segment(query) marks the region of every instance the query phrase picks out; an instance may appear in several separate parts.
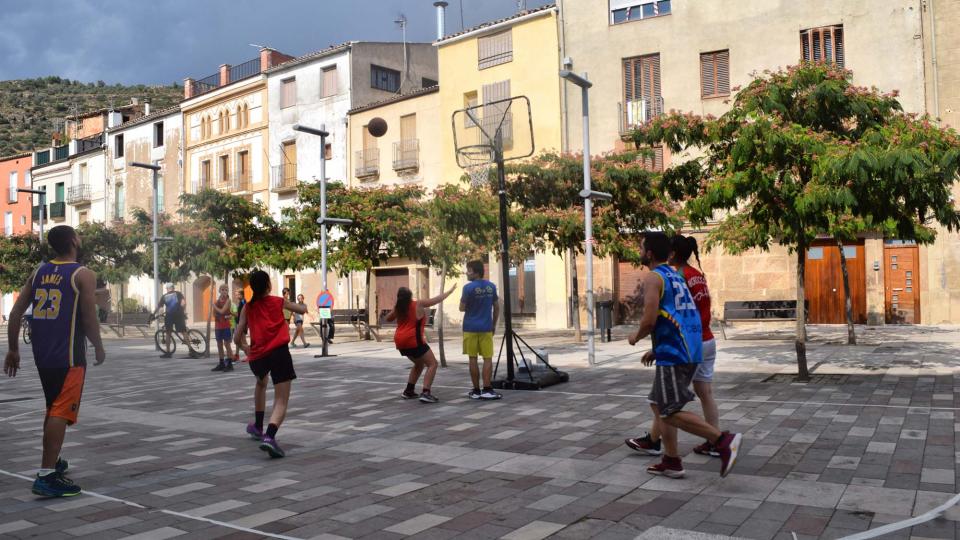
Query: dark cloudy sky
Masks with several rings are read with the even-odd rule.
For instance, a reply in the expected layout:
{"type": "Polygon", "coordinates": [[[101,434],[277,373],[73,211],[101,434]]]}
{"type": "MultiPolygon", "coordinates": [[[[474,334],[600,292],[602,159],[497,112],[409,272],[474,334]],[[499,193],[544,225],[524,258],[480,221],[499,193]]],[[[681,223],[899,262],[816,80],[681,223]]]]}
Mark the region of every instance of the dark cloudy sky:
{"type": "MultiPolygon", "coordinates": [[[[197,78],[215,73],[221,63],[237,64],[255,57],[258,51],[247,44],[266,45],[295,56],[349,40],[400,41],[401,33],[394,21],[401,12],[408,18],[407,36],[409,41],[433,41],[437,24],[432,0],[0,0],[0,81],[54,75],[87,82],[166,84],[191,76],[197,78]]],[[[461,3],[465,27],[510,15],[517,10],[517,0],[448,0],[447,33],[461,29],[461,3]]],[[[526,0],[529,8],[544,5],[549,0],[526,0]]]]}

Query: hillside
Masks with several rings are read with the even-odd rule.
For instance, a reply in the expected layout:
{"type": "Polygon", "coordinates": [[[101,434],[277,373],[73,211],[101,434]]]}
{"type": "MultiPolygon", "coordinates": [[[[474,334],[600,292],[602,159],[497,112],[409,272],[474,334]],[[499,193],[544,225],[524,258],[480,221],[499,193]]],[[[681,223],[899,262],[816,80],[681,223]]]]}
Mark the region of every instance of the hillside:
{"type": "Polygon", "coordinates": [[[149,98],[155,111],[175,104],[182,99],[183,93],[181,86],[108,85],[101,81],[94,83],[84,83],[52,76],[35,79],[0,81],[0,157],[48,146],[57,121],[69,115],[105,108],[112,104],[117,106],[129,103],[131,97],[149,98]]]}

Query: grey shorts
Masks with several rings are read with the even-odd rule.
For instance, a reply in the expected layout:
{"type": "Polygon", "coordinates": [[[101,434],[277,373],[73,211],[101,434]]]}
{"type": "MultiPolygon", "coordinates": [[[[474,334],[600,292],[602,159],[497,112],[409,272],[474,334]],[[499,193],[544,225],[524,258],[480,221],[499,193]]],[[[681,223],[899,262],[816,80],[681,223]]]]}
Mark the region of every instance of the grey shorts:
{"type": "Polygon", "coordinates": [[[714,372],[715,363],[717,351],[715,340],[703,341],[702,348],[703,363],[699,364],[693,379],[694,382],[703,382],[712,383],[714,372]]]}
{"type": "Polygon", "coordinates": [[[648,397],[649,403],[657,405],[661,418],[666,418],[682,409],[686,403],[693,401],[697,398],[691,388],[691,384],[699,364],[679,364],[677,365],[657,365],[654,384],[648,397]]]}

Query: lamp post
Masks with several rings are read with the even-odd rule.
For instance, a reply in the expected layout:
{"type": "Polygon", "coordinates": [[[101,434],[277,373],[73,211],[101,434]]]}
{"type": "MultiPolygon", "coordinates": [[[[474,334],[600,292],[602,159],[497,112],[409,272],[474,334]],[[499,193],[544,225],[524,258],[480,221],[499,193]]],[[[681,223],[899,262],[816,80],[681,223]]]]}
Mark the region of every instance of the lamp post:
{"type": "Polygon", "coordinates": [[[45,203],[46,191],[26,188],[18,188],[17,192],[27,193],[39,195],[39,239],[41,245],[43,242],[45,203]]]}
{"type": "MultiPolygon", "coordinates": [[[[153,265],[154,295],[152,301],[152,306],[155,310],[160,297],[159,270],[159,242],[166,239],[161,239],[158,235],[158,176],[161,169],[159,165],[137,162],[132,162],[131,166],[152,171],[152,186],[153,193],[152,216],[152,229],[153,229],[151,241],[153,246],[153,265]]],[[[156,320],[157,331],[159,331],[159,320],[156,320]]]]}
{"type": "MultiPolygon", "coordinates": [[[[320,137],[320,186],[321,206],[320,211],[321,215],[317,222],[321,227],[321,267],[323,292],[328,291],[327,274],[327,224],[340,224],[345,225],[353,222],[349,219],[328,218],[326,214],[326,184],[327,180],[326,173],[326,138],[330,135],[322,124],[320,129],[295,124],[292,130],[320,137]]],[[[321,354],[314,357],[329,357],[328,351],[327,333],[327,319],[321,318],[321,339],[322,347],[321,354]]]]}
{"type": "Polygon", "coordinates": [[[591,181],[589,138],[589,114],[588,91],[592,84],[586,77],[586,72],[581,76],[567,70],[561,70],[559,76],[581,88],[582,92],[583,144],[583,176],[584,188],[579,194],[584,201],[586,291],[587,330],[588,344],[588,365],[595,366],[595,304],[593,290],[593,238],[592,215],[593,200],[612,200],[612,194],[593,191],[591,181]]]}

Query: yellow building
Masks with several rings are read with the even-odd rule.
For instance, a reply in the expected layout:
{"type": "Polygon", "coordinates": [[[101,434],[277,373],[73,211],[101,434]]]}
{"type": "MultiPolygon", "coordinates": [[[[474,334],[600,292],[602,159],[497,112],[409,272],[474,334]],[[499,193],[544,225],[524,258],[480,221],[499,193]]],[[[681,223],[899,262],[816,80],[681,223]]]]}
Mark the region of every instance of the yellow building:
{"type": "MultiPolygon", "coordinates": [[[[534,151],[561,150],[561,89],[558,30],[558,11],[554,5],[547,5],[444,37],[436,42],[440,80],[441,174],[444,182],[458,182],[465,171],[457,165],[450,117],[457,109],[523,95],[529,98],[533,127],[534,151]]],[[[530,258],[519,268],[511,268],[512,309],[518,324],[540,328],[567,328],[569,319],[567,304],[566,266],[562,258],[546,253],[531,253],[530,258]]],[[[491,258],[489,279],[500,285],[501,273],[495,259],[491,258]]],[[[448,302],[456,310],[456,297],[448,302]]],[[[524,144],[518,140],[515,145],[524,144]]]]}

